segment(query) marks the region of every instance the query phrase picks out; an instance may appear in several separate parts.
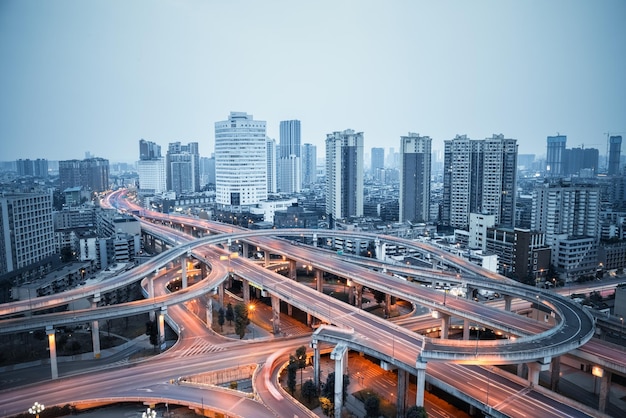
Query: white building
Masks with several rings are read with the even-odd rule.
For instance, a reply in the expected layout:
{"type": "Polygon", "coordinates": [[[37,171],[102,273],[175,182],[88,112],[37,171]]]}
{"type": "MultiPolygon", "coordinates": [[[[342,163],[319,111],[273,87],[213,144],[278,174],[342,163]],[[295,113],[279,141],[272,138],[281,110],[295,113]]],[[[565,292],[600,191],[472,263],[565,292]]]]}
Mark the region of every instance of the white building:
{"type": "Polygon", "coordinates": [[[326,213],[338,220],[349,217],[358,217],[363,216],[364,161],[363,156],[364,137],[362,132],[357,133],[349,129],[342,132],[335,132],[327,134],[326,145],[326,213]]]}
{"type": "Polygon", "coordinates": [[[469,248],[474,249],[479,249],[486,252],[487,236],[487,229],[495,226],[495,215],[471,213],[470,216],[468,243],[469,248]]]}
{"type": "Polygon", "coordinates": [[[267,198],[267,156],[266,121],[255,121],[252,115],[242,112],[231,112],[228,120],[215,122],[215,153],[216,175],[216,201],[217,205],[236,207],[253,205],[267,198]]]}
{"type": "Polygon", "coordinates": [[[164,156],[149,160],[141,160],[137,161],[137,170],[139,178],[139,194],[161,194],[167,190],[166,173],[166,165],[164,156]]]}
{"type": "Polygon", "coordinates": [[[258,215],[263,215],[264,222],[274,223],[274,215],[276,211],[283,211],[290,207],[297,202],[297,198],[291,198],[289,199],[271,200],[267,200],[259,202],[255,206],[250,208],[250,213],[258,215]]]}

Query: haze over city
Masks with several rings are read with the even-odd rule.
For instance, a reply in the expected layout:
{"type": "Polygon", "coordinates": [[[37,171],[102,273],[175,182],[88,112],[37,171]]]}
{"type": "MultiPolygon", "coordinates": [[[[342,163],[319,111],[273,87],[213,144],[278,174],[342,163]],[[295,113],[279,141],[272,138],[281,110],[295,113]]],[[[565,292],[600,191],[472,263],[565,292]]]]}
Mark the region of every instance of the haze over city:
{"type": "Polygon", "coordinates": [[[626,80],[624,73],[626,33],[623,29],[626,1],[427,2],[399,1],[292,2],[114,1],[70,2],[3,1],[0,5],[0,56],[3,62],[0,80],[0,135],[3,144],[0,160],[27,158],[65,159],[83,158],[85,152],[114,161],[137,161],[139,138],[160,143],[198,141],[201,155],[211,155],[215,144],[214,122],[226,120],[230,111],[247,112],[267,122],[267,135],[277,139],[280,120],[302,120],[302,142],[314,143],[322,150],[327,133],[349,129],[364,133],[365,147],[399,147],[399,137],[413,131],[433,138],[433,150],[441,150],[443,141],[462,133],[478,140],[499,133],[518,140],[520,153],[546,154],[546,135],[566,134],[570,145],[598,148],[604,154],[608,133],[626,132],[626,80]]]}

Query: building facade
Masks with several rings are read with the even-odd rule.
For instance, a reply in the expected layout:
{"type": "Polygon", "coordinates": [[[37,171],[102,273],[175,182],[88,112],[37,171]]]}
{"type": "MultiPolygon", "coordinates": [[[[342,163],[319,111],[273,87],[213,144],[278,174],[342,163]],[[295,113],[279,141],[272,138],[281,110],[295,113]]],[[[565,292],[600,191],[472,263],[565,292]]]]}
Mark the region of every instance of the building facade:
{"type": "MultiPolygon", "coordinates": [[[[431,170],[431,147],[432,141],[430,137],[425,136],[423,137],[418,134],[413,133],[409,133],[408,136],[402,136],[400,143],[400,193],[399,197],[400,217],[401,222],[409,221],[414,222],[429,222],[429,217],[431,170]]],[[[374,147],[371,154],[374,155],[374,147]]],[[[382,161],[382,156],[378,157],[382,161]]],[[[373,156],[371,161],[374,162],[373,156]]]]}
{"type": "Polygon", "coordinates": [[[565,153],[567,138],[565,135],[558,135],[556,136],[547,136],[547,143],[546,166],[546,177],[561,177],[565,175],[565,153]]]}
{"type": "Polygon", "coordinates": [[[357,132],[349,129],[342,132],[335,132],[327,134],[326,143],[326,213],[334,220],[350,217],[359,217],[363,215],[363,190],[364,184],[363,161],[363,153],[364,137],[362,132],[357,132]]]}
{"type": "Polygon", "coordinates": [[[621,150],[622,136],[610,136],[609,138],[608,175],[616,175],[620,174],[620,162],[621,150]]]}
{"type": "Polygon", "coordinates": [[[197,142],[191,142],[186,145],[177,142],[169,144],[166,156],[166,168],[167,190],[172,191],[178,194],[187,194],[200,191],[200,180],[199,147],[197,142]]]}
{"type": "Polygon", "coordinates": [[[299,120],[280,121],[280,142],[278,150],[278,191],[284,193],[299,193],[301,188],[301,124],[299,120]]]}
{"type": "Polygon", "coordinates": [[[309,143],[305,143],[302,147],[301,157],[302,161],[302,188],[309,188],[313,184],[317,183],[317,147],[314,145],[309,143]]]}
{"type": "Polygon", "coordinates": [[[81,186],[93,192],[102,192],[109,189],[109,161],[102,158],[90,158],[83,160],[71,160],[59,161],[59,172],[60,190],[62,191],[68,188],[81,186]]]}
{"type": "Polygon", "coordinates": [[[267,155],[266,122],[254,120],[252,115],[242,112],[231,112],[228,120],[215,123],[216,192],[216,204],[221,205],[234,206],[253,205],[267,198],[267,155]]]}

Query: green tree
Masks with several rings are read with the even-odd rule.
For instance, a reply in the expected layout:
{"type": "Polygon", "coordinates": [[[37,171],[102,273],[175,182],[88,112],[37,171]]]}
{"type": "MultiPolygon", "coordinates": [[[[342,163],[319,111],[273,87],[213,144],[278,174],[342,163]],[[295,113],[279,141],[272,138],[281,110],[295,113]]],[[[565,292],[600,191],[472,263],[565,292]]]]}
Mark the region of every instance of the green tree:
{"type": "Polygon", "coordinates": [[[310,378],[309,380],[305,381],[301,386],[301,393],[303,397],[307,399],[307,402],[311,402],[312,398],[317,395],[317,389],[314,383],[310,378]]]}
{"type": "MultiPolygon", "coordinates": [[[[335,373],[333,372],[328,374],[324,388],[324,395],[334,400],[335,384],[335,373]]],[[[348,375],[343,375],[343,401],[345,401],[347,394],[347,389],[349,385],[350,380],[348,375]]]]}
{"type": "Polygon", "coordinates": [[[416,406],[414,405],[409,408],[406,413],[406,418],[428,418],[428,416],[427,412],[424,407],[420,406],[416,406]]]}
{"type": "Polygon", "coordinates": [[[234,312],[232,304],[229,302],[227,306],[226,312],[225,314],[225,318],[232,326],[232,322],[234,319],[234,312]]]}
{"type": "Polygon", "coordinates": [[[293,395],[295,391],[296,387],[296,381],[297,363],[292,355],[291,357],[290,355],[290,360],[289,364],[287,368],[288,374],[287,384],[290,392],[293,395]]]}
{"type": "Polygon", "coordinates": [[[369,394],[364,401],[364,406],[366,413],[366,417],[378,417],[380,414],[380,399],[374,394],[369,394]]]}
{"type": "Polygon", "coordinates": [[[154,346],[152,347],[156,347],[158,342],[157,337],[158,336],[156,320],[154,321],[147,321],[146,324],[146,333],[150,338],[150,343],[154,346]]]}
{"type": "Polygon", "coordinates": [[[223,308],[220,308],[218,311],[218,323],[220,326],[222,333],[223,331],[223,326],[225,322],[225,312],[223,308]]]}
{"type": "Polygon", "coordinates": [[[250,323],[248,316],[248,309],[246,305],[242,303],[239,303],[235,306],[234,311],[235,332],[242,340],[245,335],[247,325],[250,323]]]}
{"type": "Polygon", "coordinates": [[[306,346],[302,345],[296,349],[295,356],[296,361],[297,363],[297,367],[300,369],[301,373],[300,372],[301,378],[301,386],[302,384],[302,371],[306,366],[307,357],[306,354],[306,346]]]}

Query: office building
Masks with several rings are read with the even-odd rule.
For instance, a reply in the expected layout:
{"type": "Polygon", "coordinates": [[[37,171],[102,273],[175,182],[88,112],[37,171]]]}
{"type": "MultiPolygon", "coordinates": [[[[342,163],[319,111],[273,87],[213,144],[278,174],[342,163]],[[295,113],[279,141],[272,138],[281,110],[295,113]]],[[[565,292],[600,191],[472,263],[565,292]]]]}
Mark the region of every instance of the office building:
{"type": "Polygon", "coordinates": [[[599,159],[599,150],[594,148],[581,148],[564,149],[564,176],[583,176],[586,171],[593,173],[594,177],[598,173],[599,159]]]}
{"type": "Polygon", "coordinates": [[[278,153],[275,139],[267,137],[266,140],[266,147],[267,169],[267,190],[268,194],[273,194],[277,193],[277,172],[278,174],[277,167],[278,153]]]}
{"type": "Polygon", "coordinates": [[[331,224],[336,220],[351,217],[359,217],[363,215],[363,188],[364,184],[363,161],[363,151],[364,139],[362,131],[358,133],[349,129],[342,132],[334,132],[327,135],[325,146],[326,146],[326,212],[331,218],[331,224]]]}
{"type": "Polygon", "coordinates": [[[301,188],[301,124],[299,120],[280,121],[280,138],[278,162],[278,191],[284,193],[299,193],[301,188]]]}
{"type": "Polygon", "coordinates": [[[608,175],[620,175],[620,162],[621,150],[622,136],[609,136],[609,144],[608,167],[608,175]]]}
{"type": "Polygon", "coordinates": [[[306,143],[302,147],[301,157],[302,163],[302,184],[303,188],[308,188],[317,182],[317,148],[314,144],[306,143]]]}
{"type": "Polygon", "coordinates": [[[215,159],[213,154],[211,157],[200,157],[200,179],[201,187],[205,187],[207,185],[215,185],[215,159]]]}
{"type": "Polygon", "coordinates": [[[109,161],[102,158],[90,158],[83,160],[73,160],[59,161],[59,168],[60,190],[62,191],[69,188],[81,186],[93,192],[102,192],[109,189],[109,161]]]}
{"type": "MultiPolygon", "coordinates": [[[[426,136],[422,137],[414,133],[409,133],[408,136],[402,136],[400,143],[400,196],[399,200],[400,214],[400,222],[429,222],[431,162],[431,146],[432,142],[431,138],[426,136]]],[[[382,162],[384,156],[377,151],[379,160],[378,163],[382,162]]],[[[377,148],[372,148],[372,156],[377,148]]],[[[371,162],[374,163],[374,157],[371,162]]]]}
{"type": "Polygon", "coordinates": [[[32,176],[40,178],[47,179],[48,177],[48,161],[45,159],[39,159],[39,158],[35,160],[25,159],[26,160],[20,159],[16,161],[16,167],[18,176],[32,176]]]}
{"type": "Polygon", "coordinates": [[[444,141],[444,186],[442,202],[441,221],[443,226],[468,230],[470,212],[496,215],[496,226],[513,227],[515,222],[516,187],[517,165],[517,140],[507,139],[501,134],[482,140],[471,140],[465,135],[444,141]]]}
{"type": "Polygon", "coordinates": [[[162,156],[161,151],[161,146],[153,142],[142,139],[139,142],[139,154],[140,160],[151,160],[160,158],[162,156]]]}
{"type": "Polygon", "coordinates": [[[140,159],[137,163],[137,169],[139,180],[139,193],[143,195],[158,194],[165,192],[167,190],[166,169],[165,159],[162,157],[151,159],[140,159]]]}
{"type": "Polygon", "coordinates": [[[188,194],[200,191],[200,180],[199,147],[197,142],[191,142],[186,145],[177,142],[169,144],[166,156],[166,168],[167,190],[175,192],[177,194],[188,194]]]}
{"type": "Polygon", "coordinates": [[[547,143],[546,166],[546,177],[563,177],[565,174],[565,153],[567,137],[563,135],[558,135],[556,136],[547,136],[547,143]]]}
{"type": "Polygon", "coordinates": [[[43,193],[30,193],[26,194],[6,194],[0,197],[0,275],[26,268],[33,264],[42,262],[55,254],[54,229],[52,211],[53,194],[43,193]]]}
{"type": "Polygon", "coordinates": [[[384,148],[371,148],[371,163],[370,170],[374,178],[379,170],[384,169],[384,148]]]}
{"type": "Polygon", "coordinates": [[[221,205],[234,206],[253,205],[267,198],[267,155],[266,122],[253,119],[253,115],[242,112],[231,112],[227,121],[215,122],[216,193],[216,204],[221,205]]]}

